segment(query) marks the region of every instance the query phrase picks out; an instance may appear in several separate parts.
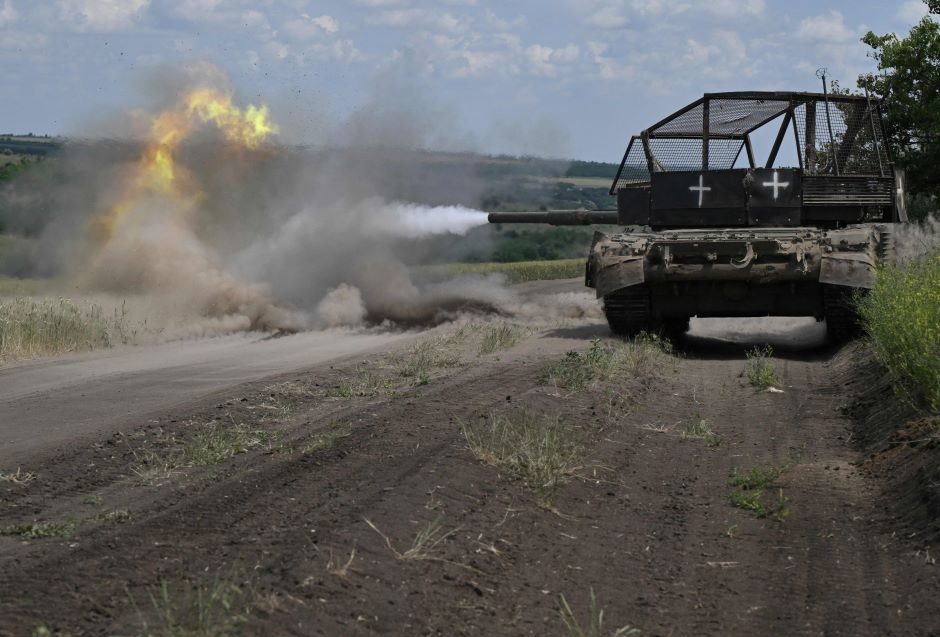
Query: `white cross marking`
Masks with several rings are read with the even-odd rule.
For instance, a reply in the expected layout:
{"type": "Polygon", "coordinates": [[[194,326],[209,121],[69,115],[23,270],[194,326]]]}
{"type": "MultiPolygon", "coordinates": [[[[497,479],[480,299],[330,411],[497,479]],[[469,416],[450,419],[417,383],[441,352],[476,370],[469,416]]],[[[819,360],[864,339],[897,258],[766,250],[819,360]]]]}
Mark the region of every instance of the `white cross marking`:
{"type": "Polygon", "coordinates": [[[779,182],[778,175],[777,171],[774,171],[773,176],[773,182],[763,182],[763,187],[773,187],[774,191],[774,195],[773,197],[775,201],[778,199],[779,189],[781,188],[785,188],[789,186],[789,182],[779,182]]]}
{"type": "Polygon", "coordinates": [[[689,187],[689,191],[698,191],[698,207],[701,208],[703,204],[703,195],[705,191],[711,191],[712,187],[705,187],[703,183],[703,175],[700,174],[699,179],[699,185],[689,187]]]}

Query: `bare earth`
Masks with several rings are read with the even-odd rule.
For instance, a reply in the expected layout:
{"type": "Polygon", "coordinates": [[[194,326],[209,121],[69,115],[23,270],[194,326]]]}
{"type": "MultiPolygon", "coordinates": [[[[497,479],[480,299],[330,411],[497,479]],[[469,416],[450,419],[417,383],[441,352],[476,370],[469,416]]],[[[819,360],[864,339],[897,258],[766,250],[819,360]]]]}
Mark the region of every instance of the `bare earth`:
{"type": "Polygon", "coordinates": [[[33,480],[0,483],[0,526],[34,522],[68,522],[72,533],[43,538],[0,537],[0,635],[28,635],[39,625],[65,635],[161,634],[162,582],[172,590],[211,585],[221,577],[250,581],[250,601],[229,628],[233,635],[568,635],[558,615],[561,595],[586,625],[592,588],[604,613],[606,635],[627,624],[647,635],[883,635],[936,634],[940,629],[937,569],[885,511],[881,483],[863,473],[842,408],[850,397],[836,380],[853,362],[849,353],[818,348],[820,333],[813,323],[778,324],[768,335],[766,324],[696,322],[679,356],[663,356],[645,372],[574,393],[540,382],[546,364],[608,338],[604,324],[585,320],[535,331],[512,348],[435,370],[426,384],[408,383],[396,372],[396,355],[415,335],[303,336],[256,342],[231,340],[173,346],[138,357],[133,351],[12,367],[0,372],[0,470],[34,473],[33,480]],[[584,434],[588,453],[549,507],[502,469],[475,460],[460,428],[486,415],[524,409],[554,414],[584,434]],[[247,425],[272,437],[219,464],[141,476],[141,457],[179,449],[208,423],[247,425]],[[784,468],[764,499],[786,502],[787,516],[759,518],[729,504],[732,471],[770,465],[784,468]],[[756,392],[744,378],[744,340],[774,341],[783,393],[756,392]],[[415,560],[406,553],[430,522],[447,535],[415,560]],[[349,381],[375,374],[390,378],[395,392],[348,391],[349,381]],[[717,444],[681,435],[689,419],[706,419],[721,438],[717,444]]]}

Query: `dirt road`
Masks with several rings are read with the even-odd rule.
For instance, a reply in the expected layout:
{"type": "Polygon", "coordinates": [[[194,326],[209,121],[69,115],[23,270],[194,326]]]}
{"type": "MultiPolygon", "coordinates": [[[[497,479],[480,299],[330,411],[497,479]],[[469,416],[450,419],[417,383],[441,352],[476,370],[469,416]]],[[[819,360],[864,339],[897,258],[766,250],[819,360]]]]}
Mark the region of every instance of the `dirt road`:
{"type": "Polygon", "coordinates": [[[841,378],[853,362],[849,352],[794,348],[794,331],[810,339],[812,324],[790,326],[774,336],[783,352],[770,361],[779,378],[778,392],[758,392],[743,376],[745,350],[714,325],[698,324],[678,356],[649,348],[624,350],[629,363],[610,378],[587,376],[582,390],[558,369],[558,360],[576,366],[589,359],[585,352],[623,351],[599,322],[582,321],[513,335],[491,349],[489,328],[438,329],[417,349],[358,357],[239,385],[203,399],[169,405],[115,434],[93,435],[54,454],[19,454],[20,479],[0,484],[0,564],[0,635],[27,635],[37,627],[71,635],[181,634],[202,616],[204,634],[376,635],[569,635],[558,611],[567,604],[583,626],[590,622],[592,589],[604,616],[604,636],[627,624],[649,635],[882,635],[935,634],[940,628],[936,594],[940,578],[930,556],[886,514],[878,483],[859,472],[841,378]],[[475,456],[464,432],[523,413],[557,420],[576,442],[558,489],[545,489],[511,464],[489,464],[475,456]]]}
{"type": "Polygon", "coordinates": [[[268,376],[391,345],[409,335],[389,333],[312,332],[276,338],[240,335],[201,341],[176,342],[152,347],[131,348],[15,365],[0,368],[0,466],[16,466],[28,454],[70,443],[88,434],[99,434],[160,408],[166,408],[209,393],[268,376]]]}

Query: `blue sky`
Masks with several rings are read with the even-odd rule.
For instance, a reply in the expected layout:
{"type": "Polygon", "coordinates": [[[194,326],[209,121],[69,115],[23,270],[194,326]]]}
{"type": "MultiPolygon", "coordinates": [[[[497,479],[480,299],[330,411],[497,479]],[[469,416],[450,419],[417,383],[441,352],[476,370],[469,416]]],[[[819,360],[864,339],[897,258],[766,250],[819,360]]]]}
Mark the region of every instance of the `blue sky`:
{"type": "Polygon", "coordinates": [[[708,90],[817,90],[816,67],[828,66],[831,76],[853,86],[856,75],[874,68],[859,38],[867,31],[904,33],[927,12],[921,0],[509,0],[344,0],[0,0],[0,131],[89,135],[117,112],[143,105],[164,70],[206,60],[226,70],[242,101],[269,103],[288,140],[316,144],[341,138],[355,113],[372,115],[390,133],[411,136],[414,144],[452,150],[546,155],[618,162],[630,135],[708,90]]]}

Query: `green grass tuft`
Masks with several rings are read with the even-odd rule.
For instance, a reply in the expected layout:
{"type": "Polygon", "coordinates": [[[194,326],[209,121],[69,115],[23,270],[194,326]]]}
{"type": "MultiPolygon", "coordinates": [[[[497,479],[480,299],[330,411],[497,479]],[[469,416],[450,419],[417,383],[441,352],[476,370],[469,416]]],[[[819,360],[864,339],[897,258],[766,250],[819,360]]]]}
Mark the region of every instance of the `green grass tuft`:
{"type": "Polygon", "coordinates": [[[746,353],[747,360],[745,372],[751,385],[760,390],[764,390],[779,385],[780,383],[775,370],[769,359],[773,356],[773,349],[768,345],[760,347],[755,347],[746,353]]]}
{"type": "Polygon", "coordinates": [[[940,411],[940,255],[934,255],[929,259],[914,261],[901,265],[890,265],[878,270],[874,290],[860,299],[859,310],[876,356],[892,375],[898,394],[914,405],[925,405],[933,411],[940,411]]]}
{"type": "Polygon", "coordinates": [[[479,355],[484,355],[513,347],[518,341],[522,339],[526,332],[525,328],[507,323],[502,323],[497,325],[485,326],[482,329],[482,339],[479,351],[479,355]]]}
{"type": "Polygon", "coordinates": [[[653,374],[655,365],[662,356],[671,352],[671,347],[668,342],[654,336],[642,335],[631,341],[612,341],[604,343],[599,339],[594,339],[589,350],[582,352],[570,351],[564,358],[549,364],[543,371],[541,381],[575,391],[583,390],[599,381],[609,380],[619,375],[645,376],[653,374]]]}
{"type": "Polygon", "coordinates": [[[21,524],[17,524],[0,527],[0,535],[9,536],[14,536],[24,539],[37,539],[55,537],[68,537],[75,531],[75,524],[72,520],[63,522],[37,522],[21,524]]]}
{"type": "Polygon", "coordinates": [[[575,429],[562,423],[557,416],[544,415],[526,411],[504,414],[495,413],[475,424],[463,426],[463,432],[472,453],[479,459],[488,464],[507,468],[512,475],[534,490],[543,504],[550,505],[561,486],[577,467],[583,448],[575,429]]]}
{"type": "MultiPolygon", "coordinates": [[[[587,623],[582,625],[564,595],[560,596],[560,605],[558,613],[570,637],[608,637],[604,629],[604,610],[598,605],[594,589],[590,588],[590,605],[587,623]]],[[[622,637],[640,633],[639,629],[628,626],[623,626],[609,633],[609,637],[622,637]]]]}

